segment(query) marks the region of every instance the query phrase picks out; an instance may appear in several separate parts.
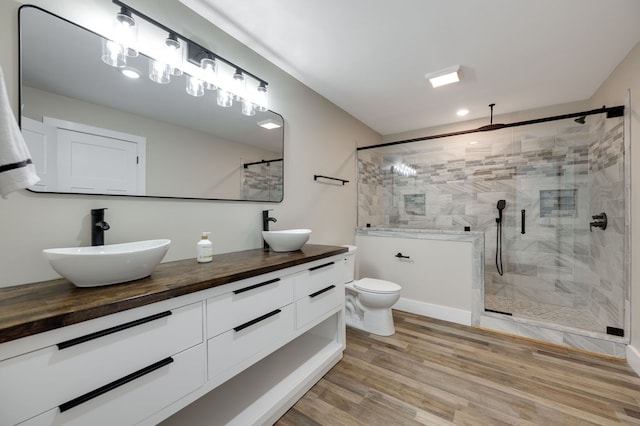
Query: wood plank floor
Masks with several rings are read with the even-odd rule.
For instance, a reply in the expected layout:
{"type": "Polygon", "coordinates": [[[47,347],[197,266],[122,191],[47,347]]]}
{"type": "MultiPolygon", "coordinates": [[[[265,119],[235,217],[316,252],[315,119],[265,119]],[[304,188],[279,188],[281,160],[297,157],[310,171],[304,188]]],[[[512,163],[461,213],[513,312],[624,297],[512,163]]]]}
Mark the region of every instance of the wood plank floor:
{"type": "Polygon", "coordinates": [[[640,424],[640,379],[625,362],[600,357],[564,348],[526,340],[397,311],[394,312],[396,335],[388,337],[381,337],[348,328],[345,357],[277,422],[278,426],[325,425],[597,425],[640,424]]]}

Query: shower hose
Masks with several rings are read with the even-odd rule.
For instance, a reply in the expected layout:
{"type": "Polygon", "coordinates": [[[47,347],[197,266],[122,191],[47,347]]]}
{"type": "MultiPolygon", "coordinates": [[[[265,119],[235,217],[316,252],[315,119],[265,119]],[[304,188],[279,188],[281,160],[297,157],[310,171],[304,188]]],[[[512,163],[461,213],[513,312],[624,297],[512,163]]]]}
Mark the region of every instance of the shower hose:
{"type": "Polygon", "coordinates": [[[502,223],[501,219],[496,219],[497,228],[496,229],[496,266],[498,274],[501,276],[503,275],[502,252],[502,223]]]}

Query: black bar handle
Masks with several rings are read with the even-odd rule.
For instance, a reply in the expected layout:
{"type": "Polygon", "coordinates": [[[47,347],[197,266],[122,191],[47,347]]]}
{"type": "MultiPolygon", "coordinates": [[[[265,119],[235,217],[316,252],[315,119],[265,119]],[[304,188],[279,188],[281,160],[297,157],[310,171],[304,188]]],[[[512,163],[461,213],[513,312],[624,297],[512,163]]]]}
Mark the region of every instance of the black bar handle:
{"type": "Polygon", "coordinates": [[[119,387],[154,371],[175,361],[171,356],[137,371],[87,393],[64,403],[59,406],[60,412],[64,412],[119,387]]]}
{"type": "Polygon", "coordinates": [[[525,234],[525,222],[526,212],[523,208],[521,211],[521,234],[525,234]]]}
{"type": "Polygon", "coordinates": [[[235,330],[234,331],[238,332],[255,324],[260,322],[281,312],[281,309],[277,309],[273,311],[259,317],[233,328],[235,330]]]}
{"type": "Polygon", "coordinates": [[[396,258],[401,259],[410,259],[410,256],[406,256],[404,255],[400,252],[398,252],[395,256],[396,258]]]}
{"type": "Polygon", "coordinates": [[[308,269],[309,271],[313,271],[326,267],[330,266],[335,264],[335,262],[328,262],[330,263],[323,264],[318,266],[312,267],[308,269]]]}
{"type": "Polygon", "coordinates": [[[335,285],[330,285],[330,286],[315,292],[309,295],[310,298],[313,298],[330,290],[336,287],[335,285]]]}
{"type": "Polygon", "coordinates": [[[162,318],[172,315],[172,311],[166,311],[160,313],[122,324],[109,328],[62,342],[57,344],[58,349],[61,350],[92,340],[127,329],[153,321],[162,318]]]}
{"type": "Polygon", "coordinates": [[[236,290],[233,291],[234,294],[240,294],[251,290],[271,284],[277,282],[281,280],[280,278],[276,278],[271,280],[270,280],[260,283],[246,287],[236,290]]]}

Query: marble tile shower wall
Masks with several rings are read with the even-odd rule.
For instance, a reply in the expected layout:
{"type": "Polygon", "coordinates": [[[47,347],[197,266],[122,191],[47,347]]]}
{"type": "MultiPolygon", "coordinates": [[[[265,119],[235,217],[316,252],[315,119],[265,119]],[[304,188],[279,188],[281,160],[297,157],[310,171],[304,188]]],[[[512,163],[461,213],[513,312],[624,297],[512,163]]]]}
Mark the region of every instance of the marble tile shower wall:
{"type": "Polygon", "coordinates": [[[258,200],[281,201],[283,192],[283,170],[282,161],[272,163],[251,165],[242,171],[242,199],[247,200],[258,200]]]}
{"type": "Polygon", "coordinates": [[[624,228],[622,119],[590,118],[589,125],[577,125],[571,120],[549,126],[535,125],[490,132],[477,144],[469,145],[469,137],[444,138],[376,150],[358,152],[358,226],[422,229],[445,229],[462,230],[468,225],[472,230],[485,232],[485,294],[589,310],[606,325],[623,327],[622,266],[623,248],[621,232],[624,228]],[[497,202],[500,198],[506,200],[503,225],[503,261],[505,272],[503,276],[497,274],[495,263],[497,202]],[[603,210],[615,217],[612,232],[589,232],[590,216],[603,210]],[[416,168],[417,176],[403,177],[390,173],[391,166],[400,160],[416,168]],[[424,194],[425,207],[417,210],[414,204],[418,194],[424,194]],[[521,234],[521,210],[525,210],[527,233],[521,234]],[[412,207],[404,206],[410,200],[412,207]],[[591,249],[595,241],[598,247],[591,249]]]}

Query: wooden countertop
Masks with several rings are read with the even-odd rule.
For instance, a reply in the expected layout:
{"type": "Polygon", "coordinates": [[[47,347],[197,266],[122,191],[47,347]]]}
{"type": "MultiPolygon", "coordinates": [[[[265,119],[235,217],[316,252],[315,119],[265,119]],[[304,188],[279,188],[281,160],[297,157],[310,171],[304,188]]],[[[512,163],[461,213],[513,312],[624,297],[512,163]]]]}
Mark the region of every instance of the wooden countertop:
{"type": "Polygon", "coordinates": [[[215,255],[212,263],[199,264],[193,259],[162,263],[146,278],[132,282],[92,288],[78,288],[65,279],[60,279],[5,288],[0,288],[0,343],[47,331],[191,293],[347,252],[345,247],[306,244],[300,251],[281,253],[256,249],[215,255]]]}

